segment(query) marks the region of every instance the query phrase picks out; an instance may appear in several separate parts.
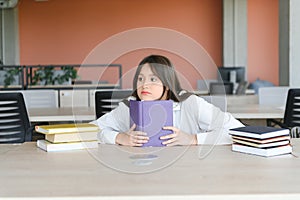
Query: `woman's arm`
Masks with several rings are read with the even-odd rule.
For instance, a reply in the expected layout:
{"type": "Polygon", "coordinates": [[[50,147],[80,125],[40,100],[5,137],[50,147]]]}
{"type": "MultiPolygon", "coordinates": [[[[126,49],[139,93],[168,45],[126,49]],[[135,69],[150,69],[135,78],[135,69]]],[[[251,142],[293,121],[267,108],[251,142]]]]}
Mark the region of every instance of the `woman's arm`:
{"type": "Polygon", "coordinates": [[[178,119],[175,123],[174,127],[165,127],[165,128],[173,131],[173,133],[166,136],[161,137],[161,139],[166,139],[166,141],[163,143],[169,146],[174,145],[182,145],[205,144],[228,144],[232,143],[230,135],[228,133],[230,128],[242,127],[244,125],[233,117],[230,113],[223,112],[218,108],[199,97],[193,95],[181,103],[180,113],[175,114],[178,119]]]}
{"type": "Polygon", "coordinates": [[[197,134],[197,138],[198,144],[231,144],[232,142],[231,138],[229,134],[229,129],[234,128],[240,127],[244,126],[240,121],[236,119],[228,112],[224,112],[219,108],[199,97],[196,97],[196,104],[199,109],[198,112],[198,121],[199,125],[204,132],[197,134]]]}
{"type": "Polygon", "coordinates": [[[145,132],[138,131],[134,131],[136,127],[135,123],[129,130],[129,131],[123,133],[119,133],[116,137],[115,141],[116,141],[115,143],[120,145],[131,146],[135,146],[140,147],[138,146],[143,146],[143,144],[148,142],[149,140],[149,138],[145,132]]]}
{"type": "Polygon", "coordinates": [[[115,109],[108,113],[102,116],[96,120],[91,122],[92,123],[98,125],[101,131],[100,131],[98,135],[98,139],[101,143],[112,144],[116,144],[116,139],[117,135],[121,132],[127,132],[129,129],[129,109],[122,101],[115,109]]]}
{"type": "Polygon", "coordinates": [[[116,144],[130,146],[141,146],[149,140],[149,137],[146,136],[146,133],[139,131],[134,131],[135,125],[129,128],[130,119],[129,121],[129,108],[122,101],[118,107],[96,120],[90,123],[98,125],[101,130],[98,135],[98,138],[101,143],[110,144],[116,144]]]}
{"type": "Polygon", "coordinates": [[[198,145],[197,138],[196,134],[190,134],[186,133],[175,127],[169,126],[166,127],[164,127],[164,129],[171,130],[174,132],[171,134],[160,137],[160,139],[165,140],[167,140],[162,143],[167,146],[184,145],[198,145]]]}

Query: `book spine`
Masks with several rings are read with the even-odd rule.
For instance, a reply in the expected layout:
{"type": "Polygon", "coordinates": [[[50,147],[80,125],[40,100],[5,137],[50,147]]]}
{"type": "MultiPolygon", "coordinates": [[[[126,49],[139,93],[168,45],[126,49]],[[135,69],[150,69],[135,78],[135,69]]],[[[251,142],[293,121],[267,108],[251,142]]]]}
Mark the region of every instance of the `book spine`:
{"type": "Polygon", "coordinates": [[[133,126],[131,125],[136,124],[136,126],[135,130],[138,131],[143,131],[143,122],[142,103],[139,101],[131,101],[130,104],[130,126],[133,126]]]}
{"type": "Polygon", "coordinates": [[[137,111],[136,115],[137,117],[137,121],[136,126],[137,124],[136,130],[141,131],[143,132],[144,130],[144,126],[143,111],[144,111],[142,102],[137,102],[137,111]]]}

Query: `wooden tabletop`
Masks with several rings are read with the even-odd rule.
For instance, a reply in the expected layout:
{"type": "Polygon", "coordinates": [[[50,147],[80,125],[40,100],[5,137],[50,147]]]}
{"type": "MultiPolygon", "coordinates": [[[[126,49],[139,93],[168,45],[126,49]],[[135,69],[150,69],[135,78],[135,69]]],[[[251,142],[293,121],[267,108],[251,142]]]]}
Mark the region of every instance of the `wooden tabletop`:
{"type": "MultiPolygon", "coordinates": [[[[94,120],[96,116],[95,113],[95,108],[91,107],[74,107],[76,108],[68,107],[61,108],[30,108],[28,109],[30,121],[33,122],[44,122],[51,121],[55,122],[74,121],[90,121],[94,120]]],[[[284,114],[284,110],[282,108],[267,106],[262,106],[258,104],[248,104],[244,105],[229,105],[226,110],[231,113],[235,118],[240,119],[279,119],[283,118],[284,114]]]]}
{"type": "MultiPolygon", "coordinates": [[[[61,198],[92,199],[160,199],[164,198],[173,199],[270,199],[300,199],[299,183],[300,177],[300,159],[290,154],[288,155],[267,158],[239,153],[231,151],[231,146],[204,146],[157,148],[132,148],[113,145],[99,145],[99,148],[91,151],[79,150],[75,151],[47,153],[37,148],[34,142],[17,145],[0,145],[0,198],[14,199],[19,197],[36,198],[49,198],[57,197],[61,198]],[[143,160],[136,157],[149,156],[143,160]]],[[[300,140],[292,140],[294,154],[299,155],[300,151],[300,140]]]]}
{"type": "Polygon", "coordinates": [[[47,122],[49,121],[54,122],[77,121],[91,121],[95,119],[96,118],[95,109],[96,108],[90,107],[62,107],[58,108],[29,108],[28,110],[30,122],[47,122]]]}
{"type": "Polygon", "coordinates": [[[240,119],[282,119],[284,116],[284,108],[274,106],[270,106],[255,104],[245,104],[243,105],[229,105],[227,109],[227,111],[231,113],[235,118],[240,119]]]}

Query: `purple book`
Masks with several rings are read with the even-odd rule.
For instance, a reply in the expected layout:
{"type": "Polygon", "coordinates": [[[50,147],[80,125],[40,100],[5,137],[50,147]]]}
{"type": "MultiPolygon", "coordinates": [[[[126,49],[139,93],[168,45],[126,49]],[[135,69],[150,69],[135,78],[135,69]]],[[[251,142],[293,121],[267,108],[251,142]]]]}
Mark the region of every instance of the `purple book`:
{"type": "Polygon", "coordinates": [[[167,126],[173,126],[173,101],[169,100],[147,101],[138,101],[130,100],[130,127],[132,124],[136,124],[136,129],[134,130],[146,132],[148,137],[150,138],[148,142],[143,145],[144,147],[149,146],[165,146],[161,143],[164,141],[158,138],[164,135],[170,134],[173,132],[170,130],[163,130],[162,127],[167,126]]]}

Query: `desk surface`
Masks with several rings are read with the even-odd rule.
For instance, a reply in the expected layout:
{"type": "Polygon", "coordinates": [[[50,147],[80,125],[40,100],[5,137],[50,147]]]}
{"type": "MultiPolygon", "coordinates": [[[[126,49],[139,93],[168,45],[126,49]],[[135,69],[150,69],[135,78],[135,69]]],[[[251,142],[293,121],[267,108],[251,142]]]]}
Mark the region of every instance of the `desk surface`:
{"type": "Polygon", "coordinates": [[[282,108],[269,106],[256,104],[248,104],[246,105],[229,105],[227,109],[227,111],[231,113],[235,118],[240,119],[282,119],[284,116],[284,109],[282,108]]]}
{"type": "Polygon", "coordinates": [[[96,116],[95,113],[95,108],[91,107],[74,107],[76,108],[69,107],[66,107],[62,108],[29,108],[28,110],[30,122],[45,122],[49,121],[54,122],[75,121],[90,121],[94,120],[96,116]]]}
{"type": "MultiPolygon", "coordinates": [[[[28,109],[30,121],[33,122],[40,122],[51,121],[55,122],[70,121],[91,121],[95,119],[95,108],[89,107],[80,107],[74,108],[68,107],[66,108],[30,108],[28,109]]],[[[279,119],[283,118],[284,114],[284,110],[279,108],[275,107],[262,106],[258,104],[248,104],[246,105],[229,105],[227,111],[231,113],[235,118],[240,119],[269,119],[267,118],[275,119],[279,119]]]]}
{"type": "MultiPolygon", "coordinates": [[[[300,199],[299,183],[300,177],[300,159],[290,154],[276,157],[267,158],[239,153],[231,151],[231,146],[204,146],[157,148],[131,148],[114,145],[102,145],[90,152],[83,150],[64,152],[55,152],[47,153],[37,148],[35,143],[26,143],[21,145],[1,145],[0,152],[0,197],[14,198],[21,197],[75,197],[85,199],[89,198],[94,199],[139,199],[143,197],[147,199],[160,199],[165,196],[171,199],[185,199],[189,197],[193,199],[273,199],[300,199]],[[135,153],[147,152],[153,155],[159,155],[157,159],[151,161],[149,165],[136,165],[131,156],[135,153]],[[139,173],[134,175],[134,171],[139,173]]],[[[300,140],[292,140],[293,150],[296,155],[300,153],[300,140]]]]}
{"type": "MultiPolygon", "coordinates": [[[[192,91],[192,92],[198,95],[208,95],[209,94],[209,90],[196,90],[192,91]]],[[[255,94],[255,90],[253,89],[246,89],[245,94],[248,95],[254,95],[255,94]]]]}

